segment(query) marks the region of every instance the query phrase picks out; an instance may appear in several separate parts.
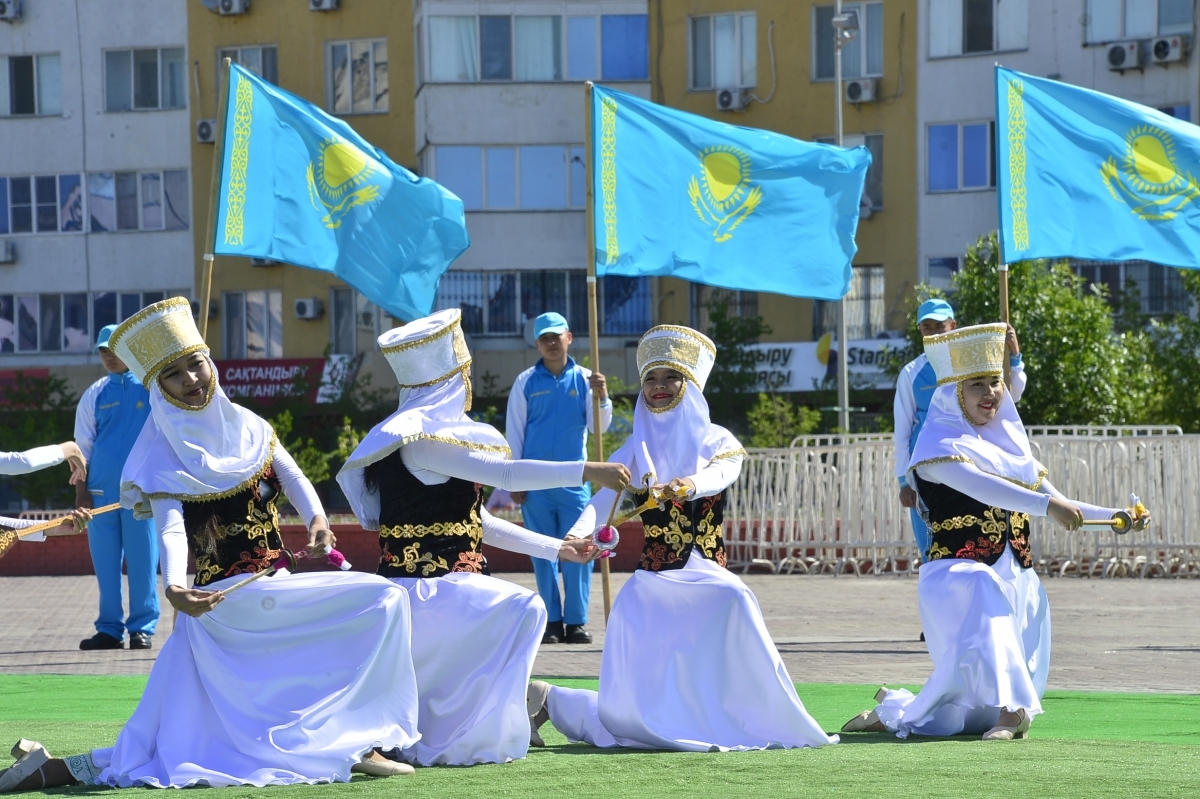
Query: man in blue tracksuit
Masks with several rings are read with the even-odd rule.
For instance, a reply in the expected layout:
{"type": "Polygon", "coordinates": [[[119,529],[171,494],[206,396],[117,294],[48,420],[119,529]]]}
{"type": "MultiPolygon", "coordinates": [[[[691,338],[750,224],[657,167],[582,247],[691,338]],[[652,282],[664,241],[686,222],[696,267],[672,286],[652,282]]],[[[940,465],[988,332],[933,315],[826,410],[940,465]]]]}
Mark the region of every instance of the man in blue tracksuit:
{"type": "MultiPolygon", "coordinates": [[[[908,464],[919,433],[925,421],[937,383],[933,368],[923,353],[905,366],[898,375],[894,403],[894,451],[901,504],[910,510],[915,539],[922,559],[926,557],[929,544],[928,530],[917,510],[917,493],[906,481],[908,464]]],[[[945,300],[934,298],[921,304],[917,311],[918,328],[924,337],[948,332],[956,328],[953,308],[945,300]]],[[[1010,361],[1010,390],[1013,401],[1018,402],[1023,393],[1027,381],[1015,331],[1010,325],[1006,338],[1010,361]]]]}
{"type": "MultiPolygon", "coordinates": [[[[97,634],[80,642],[80,650],[124,649],[124,631],[129,630],[129,649],[149,649],[159,613],[156,579],[158,560],[157,539],[153,520],[135,521],[131,510],[122,509],[97,516],[88,525],[89,546],[99,587],[99,615],[95,623],[97,634]],[[127,568],[129,591],[129,616],[122,623],[122,562],[127,568]]],[[[120,500],[119,484],[123,466],[150,413],[150,394],[106,344],[117,325],[108,325],[99,332],[96,349],[108,374],[90,386],[81,399],[76,412],[75,439],[89,463],[86,486],[77,485],[77,506],[91,508],[110,504],[120,500]]]]}
{"type": "MultiPolygon", "coordinates": [[[[613,415],[604,376],[577,365],[567,353],[573,338],[565,318],[557,313],[544,313],[534,320],[534,333],[541,360],[516,378],[508,400],[505,433],[514,457],[564,462],[587,460],[587,432],[594,432],[592,391],[601,398],[600,432],[608,429],[613,415]]],[[[592,643],[586,627],[593,564],[556,563],[533,557],[539,593],[548,609],[548,624],[542,643],[592,643]],[[562,572],[563,591],[559,595],[558,570],[562,572]]],[[[590,500],[590,489],[586,486],[513,493],[514,500],[522,505],[525,526],[532,531],[563,539],[590,500]]]]}

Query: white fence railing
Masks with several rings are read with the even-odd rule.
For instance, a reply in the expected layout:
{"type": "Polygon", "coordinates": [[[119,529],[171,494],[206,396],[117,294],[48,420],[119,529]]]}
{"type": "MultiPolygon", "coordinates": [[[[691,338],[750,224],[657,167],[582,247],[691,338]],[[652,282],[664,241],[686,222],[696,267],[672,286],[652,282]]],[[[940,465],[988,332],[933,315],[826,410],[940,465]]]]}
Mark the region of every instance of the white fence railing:
{"type": "MultiPolygon", "coordinates": [[[[908,511],[899,505],[891,438],[830,437],[784,449],[749,450],[739,479],[730,489],[725,521],[726,545],[731,568],[765,567],[779,573],[912,573],[917,557],[908,511]]],[[[1200,479],[1200,436],[1179,434],[1178,428],[1141,428],[1093,434],[1082,428],[1053,428],[1053,434],[1030,436],[1034,453],[1048,469],[1051,482],[1067,496],[1095,504],[1123,506],[1134,491],[1152,511],[1155,521],[1146,531],[1119,536],[1109,531],[1063,531],[1045,519],[1035,517],[1031,526],[1031,544],[1038,570],[1052,576],[1200,576],[1200,494],[1194,482],[1200,479]]]]}

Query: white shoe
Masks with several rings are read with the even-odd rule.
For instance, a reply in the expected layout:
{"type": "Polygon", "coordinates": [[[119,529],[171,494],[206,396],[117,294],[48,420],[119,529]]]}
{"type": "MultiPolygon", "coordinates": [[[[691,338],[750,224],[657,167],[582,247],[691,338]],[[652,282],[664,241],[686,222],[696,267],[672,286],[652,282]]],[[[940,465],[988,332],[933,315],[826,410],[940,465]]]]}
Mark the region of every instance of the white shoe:
{"type": "Polygon", "coordinates": [[[1020,718],[1019,723],[1015,726],[995,726],[982,735],[982,741],[1023,739],[1027,737],[1031,726],[1031,718],[1024,708],[1020,708],[1016,711],[1020,718]]]}
{"type": "MultiPolygon", "coordinates": [[[[51,759],[50,755],[40,743],[22,740],[18,744],[25,744],[29,747],[15,764],[0,774],[0,793],[13,791],[19,785],[32,775],[39,772],[42,767],[51,759]]],[[[42,787],[45,788],[45,776],[42,772],[42,787]]]]}
{"type": "Polygon", "coordinates": [[[351,768],[352,772],[366,774],[370,776],[383,777],[413,775],[416,771],[411,765],[386,759],[367,756],[351,768]]]}

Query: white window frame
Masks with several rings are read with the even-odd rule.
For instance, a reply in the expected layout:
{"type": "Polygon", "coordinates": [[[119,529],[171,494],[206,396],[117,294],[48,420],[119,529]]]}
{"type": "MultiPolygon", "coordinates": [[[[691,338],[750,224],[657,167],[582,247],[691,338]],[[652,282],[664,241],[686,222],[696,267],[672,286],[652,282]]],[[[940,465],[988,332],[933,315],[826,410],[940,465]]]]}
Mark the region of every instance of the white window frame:
{"type": "Polygon", "coordinates": [[[371,37],[367,38],[340,39],[327,41],[325,47],[325,58],[326,112],[340,117],[389,114],[390,110],[391,88],[391,74],[390,65],[392,54],[387,37],[371,37]],[[352,59],[350,55],[354,44],[368,44],[371,60],[368,72],[370,80],[370,92],[372,111],[353,111],[353,75],[350,76],[350,97],[351,109],[346,111],[334,111],[334,102],[333,47],[345,45],[348,49],[348,65],[352,59]],[[388,107],[380,110],[376,104],[376,78],[375,45],[381,43],[388,47],[388,107]]]}
{"type": "MultiPolygon", "coordinates": [[[[34,114],[12,114],[7,107],[0,112],[0,119],[24,119],[29,118],[62,116],[62,108],[57,112],[46,112],[41,108],[39,87],[41,82],[40,68],[42,58],[51,56],[59,58],[59,90],[60,106],[62,105],[61,52],[41,52],[39,53],[13,53],[0,56],[7,62],[13,58],[31,57],[33,62],[34,80],[33,90],[35,109],[34,114]]],[[[5,63],[5,70],[7,78],[11,81],[11,64],[5,63]]]]}
{"type": "Polygon", "coordinates": [[[259,60],[262,61],[262,51],[270,49],[275,51],[276,80],[272,81],[260,73],[259,77],[274,85],[278,85],[278,44],[262,44],[260,45],[240,45],[218,46],[217,51],[216,63],[217,73],[217,84],[219,87],[222,75],[223,54],[230,51],[236,51],[239,59],[235,62],[242,66],[242,52],[248,50],[260,50],[259,60]]]}
{"type": "Polygon", "coordinates": [[[223,351],[227,360],[274,360],[283,358],[283,336],[282,289],[246,289],[222,292],[222,310],[225,321],[222,325],[223,343],[223,351]],[[247,307],[246,295],[251,293],[261,293],[265,295],[266,321],[268,327],[265,344],[266,351],[262,358],[252,358],[246,346],[248,335],[246,306],[247,307]],[[228,307],[229,298],[239,294],[242,304],[242,337],[243,349],[240,354],[229,352],[228,332],[231,322],[228,307]],[[273,329],[271,325],[271,315],[270,310],[273,297],[278,297],[280,304],[280,327],[278,333],[278,355],[272,352],[273,329]]]}
{"type": "Polygon", "coordinates": [[[14,348],[12,352],[0,352],[0,362],[7,356],[26,356],[32,354],[58,355],[72,357],[91,354],[95,335],[98,329],[95,311],[95,302],[98,295],[111,293],[116,295],[116,322],[122,322],[137,312],[122,314],[120,308],[120,295],[135,294],[139,296],[139,310],[151,304],[144,299],[147,293],[162,295],[159,299],[174,297],[188,298],[188,292],[181,290],[165,290],[148,292],[140,289],[95,291],[31,292],[12,292],[0,291],[0,295],[13,298],[14,348]],[[66,296],[81,296],[85,297],[88,346],[82,350],[66,350],[64,304],[66,296]],[[37,348],[18,350],[17,330],[19,319],[18,298],[37,296],[38,312],[36,321],[37,329],[37,348]],[[58,313],[61,343],[60,349],[41,349],[41,312],[42,298],[56,295],[59,299],[58,313]]]}
{"type": "Polygon", "coordinates": [[[123,113],[138,113],[170,111],[185,111],[189,109],[189,101],[187,85],[187,76],[188,53],[186,45],[173,45],[169,46],[108,48],[101,51],[101,60],[103,79],[103,105],[104,113],[118,114],[123,113]],[[158,57],[158,106],[151,108],[134,106],[136,95],[136,72],[133,68],[133,53],[140,50],[156,50],[158,57]],[[131,108],[123,110],[113,111],[108,110],[108,81],[107,58],[109,53],[128,52],[131,62],[130,85],[130,96],[131,108]],[[163,50],[182,50],[184,54],[183,61],[185,74],[182,106],[164,107],[164,73],[163,50]]]}
{"type": "Polygon", "coordinates": [[[972,120],[935,122],[927,123],[925,127],[926,136],[923,145],[925,149],[925,193],[939,195],[993,191],[997,188],[995,184],[996,169],[994,160],[996,156],[994,139],[995,133],[994,119],[973,119],[972,120]],[[940,127],[957,125],[957,180],[955,189],[930,189],[929,184],[929,130],[933,127],[940,127]],[[988,145],[985,151],[987,160],[986,167],[989,182],[984,186],[965,187],[963,183],[965,151],[964,144],[965,126],[986,125],[988,129],[988,145]]]}
{"type": "MultiPolygon", "coordinates": [[[[1108,0],[1116,8],[1104,9],[1108,11],[1115,11],[1117,15],[1117,26],[1118,34],[1112,38],[1105,38],[1093,37],[1091,30],[1094,0],[1085,0],[1084,9],[1083,42],[1085,46],[1101,46],[1123,40],[1139,38],[1146,38],[1146,34],[1140,33],[1131,36],[1126,33],[1127,7],[1130,0],[1108,0]]],[[[1160,19],[1160,0],[1154,0],[1153,7],[1155,18],[1154,33],[1150,36],[1192,35],[1195,30],[1195,10],[1193,6],[1193,16],[1191,24],[1187,30],[1180,29],[1164,31],[1160,19]]]]}
{"type": "Polygon", "coordinates": [[[757,49],[757,10],[744,10],[742,11],[731,11],[719,14],[693,15],[688,17],[687,26],[688,58],[687,69],[689,91],[697,92],[716,91],[731,88],[756,88],[757,80],[748,83],[742,73],[743,57],[742,49],[743,39],[743,22],[748,17],[754,17],[755,33],[755,45],[757,49]],[[694,20],[705,18],[709,19],[709,54],[715,56],[715,29],[714,19],[719,16],[733,16],[735,20],[735,36],[739,77],[739,86],[717,86],[715,75],[715,57],[709,68],[713,75],[712,86],[700,87],[693,84],[695,74],[694,20]]]}
{"type": "Polygon", "coordinates": [[[927,15],[928,55],[929,60],[948,58],[973,57],[1005,52],[1023,52],[1029,50],[1030,6],[1046,0],[993,0],[993,33],[992,50],[965,52],[965,24],[963,0],[928,0],[930,10],[927,15]],[[1010,46],[1001,46],[1001,9],[1007,9],[1012,2],[1024,3],[1024,23],[1023,42],[1010,46]],[[947,40],[941,40],[934,26],[947,21],[954,26],[954,31],[947,40]],[[945,8],[938,8],[945,3],[945,8]]]}
{"type": "MultiPolygon", "coordinates": [[[[583,144],[547,145],[524,144],[502,145],[458,144],[440,146],[466,147],[476,147],[480,149],[480,168],[481,208],[469,211],[473,213],[511,213],[515,212],[536,213],[550,213],[573,212],[585,210],[585,206],[572,205],[572,151],[585,148],[583,144]],[[521,148],[534,146],[563,147],[565,162],[565,203],[562,208],[552,209],[523,207],[521,195],[521,148]],[[487,157],[489,149],[510,149],[514,151],[514,207],[488,208],[488,192],[487,157]]],[[[427,148],[423,155],[422,161],[427,175],[437,181],[437,152],[439,146],[434,145],[427,148]]],[[[584,179],[586,185],[586,172],[584,179]]]]}
{"type": "Polygon", "coordinates": [[[85,232],[101,235],[139,233],[147,232],[181,233],[192,229],[191,184],[190,169],[186,168],[163,168],[165,169],[119,170],[89,173],[83,176],[84,200],[85,232]],[[92,174],[113,174],[115,196],[115,178],[119,174],[134,174],[137,193],[137,205],[138,225],[136,229],[116,229],[108,231],[92,231],[90,211],[88,206],[90,194],[88,179],[92,174]],[[186,196],[189,201],[187,223],[187,227],[180,229],[168,229],[166,225],[166,191],[165,176],[166,172],[184,172],[187,180],[186,196]],[[162,193],[163,215],[163,227],[147,228],[144,217],[143,175],[158,174],[162,193]]]}
{"type": "MultiPolygon", "coordinates": [[[[861,71],[859,75],[853,78],[847,78],[843,68],[843,80],[855,80],[861,78],[883,78],[883,70],[872,73],[868,69],[869,58],[867,40],[867,20],[866,7],[872,5],[884,6],[883,0],[854,0],[853,5],[862,5],[862,12],[858,14],[859,29],[856,37],[860,43],[861,71]]],[[[812,5],[810,13],[810,39],[811,61],[810,68],[811,82],[834,82],[834,76],[818,77],[818,54],[816,38],[818,32],[817,17],[818,8],[833,8],[831,3],[822,3],[818,5],[812,5]]],[[[881,52],[880,63],[883,66],[885,53],[881,52]]],[[[887,44],[883,42],[881,31],[881,47],[887,44]]]]}
{"type": "Polygon", "coordinates": [[[6,194],[4,201],[8,216],[5,221],[8,233],[0,233],[3,237],[16,236],[76,235],[87,232],[88,222],[87,189],[86,173],[65,173],[35,174],[0,175],[0,179],[5,179],[4,190],[6,194]],[[61,184],[61,177],[79,177],[82,191],[81,204],[84,222],[78,231],[63,230],[61,184]],[[39,231],[37,227],[38,199],[36,189],[36,179],[53,177],[55,181],[57,216],[57,229],[53,231],[39,231]],[[32,230],[17,232],[13,230],[12,218],[11,181],[15,179],[30,179],[31,204],[30,202],[32,230]]]}

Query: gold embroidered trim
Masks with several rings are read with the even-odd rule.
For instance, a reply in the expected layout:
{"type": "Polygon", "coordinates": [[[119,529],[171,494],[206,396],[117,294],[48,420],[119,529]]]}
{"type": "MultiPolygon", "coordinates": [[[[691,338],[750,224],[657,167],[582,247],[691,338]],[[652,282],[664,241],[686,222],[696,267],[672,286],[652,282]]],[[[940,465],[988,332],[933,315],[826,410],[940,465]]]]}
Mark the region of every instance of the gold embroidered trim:
{"type": "MultiPolygon", "coordinates": [[[[416,384],[398,384],[400,388],[415,388],[432,386],[442,382],[457,374],[463,373],[467,368],[471,366],[471,359],[457,367],[446,374],[432,380],[416,384]]],[[[467,409],[469,410],[470,397],[468,397],[468,402],[467,409]]],[[[468,387],[468,394],[471,392],[468,387]]]]}
{"type": "Polygon", "coordinates": [[[210,367],[212,371],[212,378],[206,391],[206,395],[204,403],[200,406],[191,406],[177,400],[168,394],[166,390],[162,389],[161,380],[159,384],[161,395],[167,402],[174,406],[184,410],[194,412],[204,410],[209,404],[215,394],[217,386],[217,371],[214,363],[209,359],[210,367]]]}
{"type": "Polygon", "coordinates": [[[995,370],[989,369],[960,376],[950,376],[939,380],[937,385],[941,386],[953,382],[957,382],[961,385],[962,382],[988,377],[993,377],[1002,376],[1003,370],[995,370]]]}
{"type": "MultiPolygon", "coordinates": [[[[906,473],[911,473],[923,466],[942,463],[955,462],[971,463],[979,468],[971,459],[965,456],[945,456],[922,461],[909,467],[906,473]]],[[[1039,471],[1037,481],[1032,484],[1013,478],[996,474],[980,469],[981,472],[1006,480],[1029,490],[1036,491],[1048,475],[1048,469],[1043,468],[1039,471]]]]}
{"type": "MultiPolygon", "coordinates": [[[[240,245],[244,243],[244,211],[246,200],[246,191],[253,104],[253,89],[249,81],[239,75],[235,103],[232,145],[229,164],[229,181],[226,200],[225,244],[240,245]]],[[[221,124],[226,124],[226,120],[220,120],[221,124]]]]}
{"type": "Polygon", "coordinates": [[[409,525],[381,526],[379,534],[382,537],[401,539],[423,538],[429,536],[467,536],[473,540],[482,536],[482,529],[481,522],[473,509],[471,523],[463,522],[441,522],[429,525],[409,525]]]}
{"type": "MultiPolygon", "coordinates": [[[[619,257],[619,244],[617,220],[616,190],[617,176],[616,163],[616,142],[617,104],[612,98],[601,98],[601,133],[600,144],[601,166],[601,184],[605,233],[606,264],[616,263],[619,257]]],[[[594,224],[594,220],[588,220],[588,224],[594,224]]],[[[589,153],[587,157],[592,158],[593,154],[589,153]]]]}
{"type": "Polygon", "coordinates": [[[186,306],[190,315],[190,302],[182,297],[174,297],[154,303],[142,309],[121,323],[111,334],[107,347],[111,350],[122,336],[135,326],[151,316],[175,307],[186,306]]]}
{"type": "Polygon", "coordinates": [[[682,334],[697,342],[715,357],[717,353],[714,345],[702,334],[694,329],[685,326],[677,325],[663,324],[654,326],[643,335],[643,339],[648,336],[658,331],[670,331],[682,334]]]}
{"type": "Polygon", "coordinates": [[[411,341],[404,342],[380,348],[384,354],[392,354],[416,348],[432,342],[452,333],[461,325],[461,317],[458,317],[443,328],[422,338],[411,341]]]}
{"type": "Polygon", "coordinates": [[[1024,85],[1022,80],[1008,80],[1007,103],[1008,114],[1007,123],[1007,137],[1009,145],[1009,198],[1011,214],[1011,231],[1015,249],[1019,251],[1029,249],[1029,230],[1027,218],[1026,179],[1026,118],[1023,96],[1024,85]]]}
{"type": "Polygon", "coordinates": [[[423,432],[404,437],[381,449],[353,461],[348,461],[342,466],[342,471],[349,469],[362,469],[374,463],[387,457],[403,446],[423,440],[429,440],[473,450],[501,453],[511,460],[511,449],[507,446],[483,444],[429,434],[423,432]]]}
{"type": "Polygon", "coordinates": [[[986,323],[988,324],[975,325],[930,336],[923,337],[923,345],[944,342],[960,338],[979,336],[998,332],[1007,335],[1007,326],[1003,323],[986,323]]]}
{"type": "MultiPolygon", "coordinates": [[[[939,522],[933,522],[929,529],[933,533],[962,529],[966,527],[980,526],[982,528],[993,525],[998,525],[998,530],[1002,532],[1008,528],[1003,520],[998,521],[994,518],[982,519],[973,515],[953,517],[939,522]]],[[[990,516],[990,510],[985,514],[990,516]]],[[[985,533],[989,532],[984,528],[985,533]]]]}
{"type": "Polygon", "coordinates": [[[647,408],[650,412],[658,414],[665,413],[672,410],[680,404],[684,398],[687,388],[687,383],[685,379],[680,391],[667,405],[660,408],[651,407],[647,401],[646,404],[647,408]]]}
{"type": "Polygon", "coordinates": [[[747,455],[745,448],[737,448],[739,449],[724,452],[713,456],[710,460],[710,463],[722,459],[737,457],[743,457],[747,455]]]}
{"type": "Polygon", "coordinates": [[[150,500],[168,498],[188,502],[203,502],[227,498],[247,489],[263,478],[272,465],[277,439],[273,431],[265,460],[255,474],[235,487],[225,491],[209,494],[179,494],[164,492],[143,493],[145,497],[150,500]]]}
{"type": "Polygon", "coordinates": [[[923,466],[942,463],[957,462],[974,463],[971,459],[965,456],[945,456],[924,460],[907,468],[907,472],[912,472],[923,466]]]}

